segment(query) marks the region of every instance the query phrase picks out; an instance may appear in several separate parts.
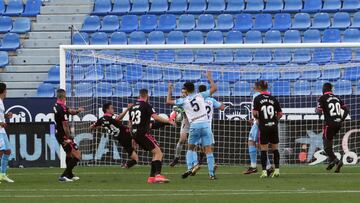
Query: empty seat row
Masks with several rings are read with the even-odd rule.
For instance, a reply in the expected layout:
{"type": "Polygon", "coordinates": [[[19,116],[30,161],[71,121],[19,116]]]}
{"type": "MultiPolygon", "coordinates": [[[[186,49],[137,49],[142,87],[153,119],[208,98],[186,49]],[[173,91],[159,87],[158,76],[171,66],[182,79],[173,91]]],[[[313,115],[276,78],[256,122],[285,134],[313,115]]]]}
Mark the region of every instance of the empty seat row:
{"type": "Polygon", "coordinates": [[[27,0],[24,6],[23,1],[24,0],[9,0],[7,1],[7,5],[5,5],[4,0],[0,0],[0,15],[11,16],[20,16],[33,17],[37,16],[40,12],[41,4],[42,6],[42,1],[40,0],[27,0]]]}
{"type": "Polygon", "coordinates": [[[111,0],[95,0],[93,13],[98,15],[115,14],[121,14],[132,13],[136,14],[151,13],[201,13],[226,12],[233,13],[248,12],[252,13],[261,12],[278,12],[282,11],[289,12],[313,12],[326,11],[330,12],[342,10],[347,11],[352,11],[360,8],[360,0],[265,0],[188,0],[158,0],[154,1],[146,0],[115,0],[113,5],[111,0]]]}
{"type": "Polygon", "coordinates": [[[13,22],[11,17],[3,16],[1,16],[0,19],[0,33],[14,32],[15,33],[26,33],[30,31],[31,29],[31,22],[29,18],[18,18],[14,21],[13,22]]]}
{"type": "Polygon", "coordinates": [[[20,47],[20,38],[18,34],[14,33],[8,33],[4,35],[1,41],[0,50],[1,51],[14,51],[18,48],[20,47]]]}

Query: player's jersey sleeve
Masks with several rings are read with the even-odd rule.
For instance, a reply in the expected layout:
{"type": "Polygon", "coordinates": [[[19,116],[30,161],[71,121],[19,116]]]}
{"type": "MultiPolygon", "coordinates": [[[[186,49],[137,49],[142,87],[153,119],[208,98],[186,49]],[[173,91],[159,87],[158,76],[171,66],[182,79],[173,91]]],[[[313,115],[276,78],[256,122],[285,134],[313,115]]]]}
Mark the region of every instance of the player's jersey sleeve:
{"type": "MultiPolygon", "coordinates": [[[[57,105],[56,107],[55,105],[54,111],[55,109],[55,113],[57,117],[60,122],[68,121],[68,116],[66,112],[65,112],[63,108],[57,105]]],[[[66,109],[68,109],[67,107],[66,109]]]]}
{"type": "Polygon", "coordinates": [[[201,94],[203,98],[207,98],[211,96],[210,91],[211,90],[209,90],[199,93],[201,94]]]}
{"type": "Polygon", "coordinates": [[[254,98],[253,105],[253,110],[258,111],[260,111],[261,107],[261,103],[260,105],[259,98],[261,96],[258,96],[254,98]]]}
{"type": "Polygon", "coordinates": [[[207,98],[211,100],[213,105],[214,109],[219,109],[220,108],[222,104],[215,99],[213,98],[207,98]]]}
{"type": "Polygon", "coordinates": [[[176,100],[175,101],[175,105],[179,107],[182,107],[184,104],[185,99],[184,98],[180,98],[176,100]]]}
{"type": "Polygon", "coordinates": [[[103,117],[99,119],[98,119],[95,124],[95,126],[102,126],[103,122],[103,117]]]}

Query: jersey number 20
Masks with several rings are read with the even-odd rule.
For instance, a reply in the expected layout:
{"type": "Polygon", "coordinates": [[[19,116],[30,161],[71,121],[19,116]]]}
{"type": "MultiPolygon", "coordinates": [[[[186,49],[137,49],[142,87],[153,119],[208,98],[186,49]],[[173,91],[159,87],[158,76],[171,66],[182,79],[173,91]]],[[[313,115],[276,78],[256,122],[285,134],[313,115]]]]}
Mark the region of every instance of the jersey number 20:
{"type": "Polygon", "coordinates": [[[340,103],[336,102],[338,103],[329,103],[328,106],[330,110],[330,116],[336,116],[340,115],[341,111],[341,108],[340,103]]]}

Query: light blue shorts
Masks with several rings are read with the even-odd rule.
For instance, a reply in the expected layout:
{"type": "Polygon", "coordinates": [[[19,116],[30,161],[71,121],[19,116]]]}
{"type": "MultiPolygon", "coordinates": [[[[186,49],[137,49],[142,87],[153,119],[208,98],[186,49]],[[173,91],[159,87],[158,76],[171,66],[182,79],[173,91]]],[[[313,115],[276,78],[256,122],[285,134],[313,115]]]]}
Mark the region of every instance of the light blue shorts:
{"type": "Polygon", "coordinates": [[[251,141],[258,142],[258,136],[259,130],[258,125],[254,123],[251,128],[250,133],[249,131],[249,136],[248,140],[251,141]]]}
{"type": "Polygon", "coordinates": [[[191,124],[190,129],[188,141],[189,144],[191,144],[195,145],[200,144],[203,146],[208,146],[213,144],[214,140],[212,132],[210,123],[206,122],[202,123],[197,123],[191,124]]]}
{"type": "Polygon", "coordinates": [[[9,150],[10,148],[10,144],[7,134],[3,133],[0,133],[0,150],[9,150]]]}

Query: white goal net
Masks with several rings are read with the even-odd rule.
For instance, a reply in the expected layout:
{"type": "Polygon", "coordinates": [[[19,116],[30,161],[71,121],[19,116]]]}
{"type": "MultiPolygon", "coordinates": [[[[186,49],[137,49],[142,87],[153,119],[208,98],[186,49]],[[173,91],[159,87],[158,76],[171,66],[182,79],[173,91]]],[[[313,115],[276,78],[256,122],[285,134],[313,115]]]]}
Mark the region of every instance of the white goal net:
{"type": "MultiPolygon", "coordinates": [[[[60,46],[61,87],[67,89],[69,107],[85,107],[85,112],[72,118],[75,138],[82,152],[82,165],[118,165],[126,161],[127,155],[114,139],[101,130],[91,131],[88,126],[103,114],[101,108],[103,103],[111,102],[119,114],[130,103],[135,102],[139,89],[146,88],[151,94],[150,103],[160,115],[169,116],[173,107],[165,104],[168,82],[174,83],[174,96],[179,98],[183,82],[188,81],[194,82],[196,87],[202,84],[208,85],[204,76],[205,70],[211,70],[215,81],[218,86],[218,92],[213,96],[226,105],[224,112],[216,109],[213,122],[213,130],[215,138],[215,153],[216,163],[228,165],[244,165],[249,163],[247,141],[251,126],[248,122],[251,118],[253,85],[256,80],[267,80],[270,85],[270,92],[278,98],[285,114],[279,125],[281,164],[318,164],[326,161],[323,150],[321,133],[323,121],[314,111],[318,97],[322,94],[322,84],[329,80],[334,86],[334,92],[342,98],[350,109],[350,115],[346,120],[340,134],[335,138],[334,151],[342,156],[346,164],[357,164],[360,153],[360,81],[360,59],[359,44],[271,44],[185,45],[66,45],[60,46]]],[[[174,158],[176,144],[179,138],[180,128],[166,127],[153,132],[163,151],[165,165],[174,158]]],[[[151,155],[139,149],[140,163],[145,164],[149,163],[151,155]]],[[[181,161],[185,163],[184,151],[181,161]]],[[[128,116],[123,121],[126,123],[128,116]]]]}

